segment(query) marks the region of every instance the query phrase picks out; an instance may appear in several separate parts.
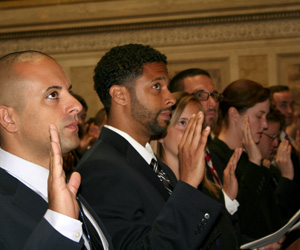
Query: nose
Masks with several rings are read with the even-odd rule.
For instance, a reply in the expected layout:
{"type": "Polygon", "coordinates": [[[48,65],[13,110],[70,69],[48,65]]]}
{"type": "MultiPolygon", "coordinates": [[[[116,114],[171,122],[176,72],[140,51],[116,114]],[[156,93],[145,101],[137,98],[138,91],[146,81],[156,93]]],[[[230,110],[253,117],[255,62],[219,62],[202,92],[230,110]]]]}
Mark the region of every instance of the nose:
{"type": "Polygon", "coordinates": [[[263,128],[264,129],[268,129],[268,123],[266,118],[267,117],[263,118],[262,124],[263,128]]]}
{"type": "Polygon", "coordinates": [[[165,104],[169,107],[173,106],[176,102],[176,100],[172,94],[168,89],[167,87],[165,94],[165,104]]]}
{"type": "Polygon", "coordinates": [[[207,101],[207,102],[210,107],[214,107],[218,104],[217,103],[213,98],[214,97],[210,96],[209,97],[207,101]]]}
{"type": "Polygon", "coordinates": [[[81,104],[73,95],[69,94],[70,98],[69,97],[69,102],[67,106],[68,106],[68,113],[70,113],[76,115],[80,112],[81,112],[83,108],[81,104]]]}
{"type": "Polygon", "coordinates": [[[293,114],[294,112],[293,108],[290,106],[288,106],[288,112],[289,114],[293,114]]]}

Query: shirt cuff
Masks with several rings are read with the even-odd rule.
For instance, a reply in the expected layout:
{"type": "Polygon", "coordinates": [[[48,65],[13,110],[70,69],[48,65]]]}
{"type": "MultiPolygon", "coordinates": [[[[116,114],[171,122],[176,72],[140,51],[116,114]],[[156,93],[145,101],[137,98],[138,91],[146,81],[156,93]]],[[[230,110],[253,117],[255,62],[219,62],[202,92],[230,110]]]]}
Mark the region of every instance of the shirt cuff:
{"type": "Polygon", "coordinates": [[[224,197],[225,202],[225,206],[228,212],[232,215],[238,210],[239,203],[238,202],[236,199],[232,200],[228,197],[228,195],[224,192],[223,188],[222,190],[224,197]]]}
{"type": "Polygon", "coordinates": [[[56,212],[52,210],[48,209],[45,214],[44,217],[50,224],[54,229],[56,229],[59,233],[72,240],[78,243],[80,240],[82,236],[82,225],[81,221],[72,218],[56,212]]]}

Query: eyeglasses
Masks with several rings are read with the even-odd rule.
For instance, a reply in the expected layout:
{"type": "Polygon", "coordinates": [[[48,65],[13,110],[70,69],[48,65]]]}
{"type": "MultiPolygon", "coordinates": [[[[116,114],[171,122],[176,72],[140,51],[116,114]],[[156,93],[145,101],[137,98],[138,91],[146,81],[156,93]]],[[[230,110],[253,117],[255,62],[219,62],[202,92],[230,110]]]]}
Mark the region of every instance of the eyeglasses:
{"type": "Polygon", "coordinates": [[[262,133],[270,139],[270,140],[274,141],[275,139],[279,139],[279,134],[278,134],[274,136],[272,136],[264,132],[262,133]]]}
{"type": "Polygon", "coordinates": [[[200,91],[195,91],[193,94],[201,101],[207,101],[209,98],[210,95],[216,102],[220,102],[223,101],[223,95],[217,92],[218,91],[213,91],[212,93],[206,92],[202,90],[198,90],[200,91]]]}

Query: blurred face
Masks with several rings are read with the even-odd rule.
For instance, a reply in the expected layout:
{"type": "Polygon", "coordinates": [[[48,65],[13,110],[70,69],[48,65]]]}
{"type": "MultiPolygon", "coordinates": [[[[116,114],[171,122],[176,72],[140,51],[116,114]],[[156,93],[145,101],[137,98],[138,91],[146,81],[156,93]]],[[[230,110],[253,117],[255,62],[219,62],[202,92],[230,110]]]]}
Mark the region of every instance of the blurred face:
{"type": "Polygon", "coordinates": [[[24,99],[20,105],[24,105],[22,111],[17,113],[18,131],[21,144],[28,149],[34,154],[43,155],[49,155],[50,146],[49,135],[49,124],[52,123],[56,125],[59,131],[61,143],[62,153],[65,153],[77,147],[79,143],[78,132],[78,113],[82,108],[81,104],[70,94],[71,90],[71,86],[69,81],[61,67],[53,60],[49,58],[44,58],[31,62],[21,63],[15,66],[16,70],[24,80],[20,85],[24,96],[24,99]]]}
{"type": "MultiPolygon", "coordinates": [[[[184,90],[189,93],[194,93],[197,91],[204,91],[210,93],[214,93],[212,92],[216,91],[215,87],[212,81],[208,76],[204,75],[196,75],[198,76],[188,77],[184,79],[184,90]]],[[[212,129],[216,126],[218,118],[218,114],[219,102],[218,102],[211,97],[213,96],[209,96],[208,100],[204,101],[200,101],[203,108],[203,111],[205,115],[205,127],[209,125],[212,129]]]]}
{"type": "Polygon", "coordinates": [[[280,92],[274,93],[273,97],[275,104],[277,108],[285,117],[285,121],[286,125],[288,125],[292,124],[293,120],[294,108],[294,98],[291,92],[289,91],[282,91],[284,92],[280,92]]]}
{"type": "Polygon", "coordinates": [[[179,118],[179,120],[173,126],[169,126],[166,136],[162,139],[160,141],[162,144],[163,149],[165,154],[170,154],[174,157],[178,157],[178,146],[186,128],[188,122],[192,115],[198,113],[200,110],[199,104],[198,104],[194,102],[189,102],[186,106],[179,118]]]}
{"type": "Polygon", "coordinates": [[[239,123],[238,127],[241,128],[240,133],[240,137],[242,141],[243,136],[242,134],[242,130],[245,115],[248,115],[251,132],[254,142],[257,143],[259,142],[262,136],[264,130],[268,129],[268,124],[266,119],[266,115],[268,114],[270,105],[269,100],[266,100],[266,101],[259,103],[248,109],[243,113],[239,115],[238,122],[239,123]]]}
{"type": "Polygon", "coordinates": [[[79,111],[78,117],[78,121],[79,133],[79,137],[82,138],[85,134],[86,133],[85,129],[86,131],[85,126],[85,122],[87,114],[86,108],[85,110],[84,107],[81,111],[80,113],[79,111]]]}
{"type": "Polygon", "coordinates": [[[145,136],[160,135],[165,133],[171,116],[171,106],[175,104],[176,100],[175,99],[168,89],[169,80],[167,68],[164,63],[148,63],[143,66],[143,75],[136,80],[135,89],[130,92],[131,96],[131,117],[136,131],[143,131],[145,136]]]}
{"type": "Polygon", "coordinates": [[[276,154],[277,149],[279,144],[280,124],[279,122],[269,122],[268,125],[268,129],[263,132],[262,136],[258,145],[259,148],[262,154],[263,158],[266,158],[271,160],[276,154]]]}

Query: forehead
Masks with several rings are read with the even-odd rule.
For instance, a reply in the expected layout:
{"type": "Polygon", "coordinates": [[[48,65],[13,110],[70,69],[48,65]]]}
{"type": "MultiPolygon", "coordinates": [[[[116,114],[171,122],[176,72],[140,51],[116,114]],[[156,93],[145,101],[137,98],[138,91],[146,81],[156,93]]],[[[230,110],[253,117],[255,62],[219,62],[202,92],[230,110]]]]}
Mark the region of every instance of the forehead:
{"type": "Polygon", "coordinates": [[[168,70],[166,65],[162,62],[155,62],[153,63],[148,63],[143,65],[143,75],[147,75],[149,77],[157,77],[159,75],[164,76],[168,76],[168,70]]]}
{"type": "Polygon", "coordinates": [[[191,93],[198,90],[203,90],[209,92],[216,90],[214,85],[212,81],[208,76],[204,75],[199,75],[195,76],[187,77],[184,79],[184,88],[186,92],[191,93]]]}
{"type": "Polygon", "coordinates": [[[256,104],[252,107],[246,110],[248,111],[245,112],[250,113],[256,113],[260,112],[266,114],[270,111],[269,110],[270,103],[268,99],[266,101],[259,103],[256,104]]]}
{"type": "Polygon", "coordinates": [[[282,102],[290,102],[294,100],[293,95],[290,91],[284,91],[282,92],[278,92],[274,93],[273,97],[275,101],[282,102]]]}
{"type": "Polygon", "coordinates": [[[15,67],[15,70],[21,80],[20,82],[25,83],[27,88],[29,88],[33,91],[36,90],[45,89],[45,90],[52,86],[56,86],[69,88],[70,83],[65,73],[61,67],[57,62],[49,58],[45,57],[40,59],[18,63],[15,67]]]}
{"type": "Polygon", "coordinates": [[[137,78],[136,83],[136,87],[141,87],[145,85],[154,83],[157,81],[163,81],[167,83],[169,83],[169,78],[167,66],[162,62],[155,62],[153,63],[148,63],[143,65],[143,74],[137,78]]]}

